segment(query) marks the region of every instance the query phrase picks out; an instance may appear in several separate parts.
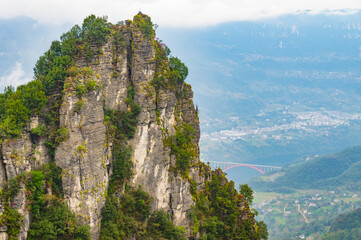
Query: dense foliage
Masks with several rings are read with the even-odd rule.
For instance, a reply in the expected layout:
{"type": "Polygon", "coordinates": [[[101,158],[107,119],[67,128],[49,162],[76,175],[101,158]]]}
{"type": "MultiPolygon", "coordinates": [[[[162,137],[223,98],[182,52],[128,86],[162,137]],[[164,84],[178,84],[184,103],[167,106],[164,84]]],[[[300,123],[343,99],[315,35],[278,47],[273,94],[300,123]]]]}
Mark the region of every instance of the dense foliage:
{"type": "Polygon", "coordinates": [[[246,184],[242,184],[244,185],[240,185],[239,189],[240,187],[239,193],[244,196],[245,200],[246,201],[251,205],[253,201],[254,196],[253,195],[253,190],[246,184]]]}
{"type": "Polygon", "coordinates": [[[117,239],[122,239],[143,233],[145,230],[145,222],[146,218],[150,215],[150,202],[151,200],[147,193],[140,188],[134,190],[130,189],[123,193],[121,197],[119,198],[114,194],[109,195],[106,200],[105,206],[103,207],[102,214],[101,235],[100,239],[104,240],[117,239]]]}
{"type": "Polygon", "coordinates": [[[253,222],[254,213],[250,213],[249,204],[245,201],[245,197],[237,192],[232,181],[228,182],[228,181],[220,169],[212,172],[211,181],[207,181],[204,189],[197,194],[194,194],[196,204],[193,208],[190,216],[193,224],[192,228],[194,234],[200,233],[201,237],[200,239],[267,239],[268,235],[266,225],[262,222],[253,222]],[[244,219],[243,218],[246,214],[251,214],[244,219]]]}
{"type": "Polygon", "coordinates": [[[28,124],[31,115],[39,114],[45,106],[47,102],[47,99],[44,92],[44,89],[41,82],[37,80],[38,81],[32,81],[25,85],[19,86],[15,92],[11,86],[6,88],[4,93],[0,94],[0,139],[11,138],[18,136],[22,133],[23,128],[28,124]]]}
{"type": "Polygon", "coordinates": [[[184,231],[181,227],[176,227],[170,219],[168,214],[163,211],[157,211],[151,214],[151,208],[150,203],[152,199],[149,197],[148,193],[144,192],[140,187],[137,189],[127,188],[124,193],[123,192],[119,198],[114,195],[108,196],[102,211],[102,225],[100,237],[101,240],[118,240],[133,237],[137,239],[168,239],[179,240],[184,239],[184,231]]]}
{"type": "Polygon", "coordinates": [[[177,87],[181,86],[184,81],[188,75],[188,69],[186,65],[178,58],[173,56],[169,56],[170,52],[169,48],[160,40],[154,42],[154,46],[156,50],[155,62],[156,64],[156,70],[152,84],[156,89],[168,87],[169,88],[175,88],[175,90],[178,90],[177,87]]]}
{"type": "Polygon", "coordinates": [[[62,55],[61,48],[62,45],[58,41],[54,41],[51,46],[49,50],[42,56],[38,60],[34,69],[34,74],[35,78],[40,80],[45,88],[45,92],[49,95],[53,92],[52,90],[56,88],[60,90],[62,86],[65,79],[68,75],[67,73],[67,69],[74,64],[73,60],[70,56],[66,55],[62,55]]]}
{"type": "Polygon", "coordinates": [[[67,204],[63,202],[63,200],[53,195],[46,195],[43,187],[45,176],[42,171],[32,171],[30,176],[31,180],[27,182],[27,189],[29,189],[31,193],[29,200],[31,203],[32,220],[28,234],[28,239],[76,239],[89,240],[91,239],[89,226],[85,225],[79,226],[74,214],[70,210],[67,204]]]}
{"type": "Polygon", "coordinates": [[[41,114],[48,101],[46,95],[50,95],[58,90],[62,90],[63,85],[66,78],[71,73],[67,70],[74,65],[74,59],[84,56],[89,53],[89,47],[93,44],[100,46],[105,40],[105,38],[109,31],[109,24],[106,17],[96,17],[92,15],[84,19],[81,29],[77,24],[69,32],[65,33],[61,36],[61,41],[53,41],[49,50],[42,56],[38,60],[34,69],[34,76],[36,80],[29,82],[28,84],[19,86],[16,91],[10,86],[5,89],[4,93],[0,94],[0,139],[11,138],[18,136],[22,133],[22,129],[28,124],[30,115],[41,114]]]}
{"type": "Polygon", "coordinates": [[[89,240],[90,236],[89,226],[84,225],[80,227],[75,216],[70,210],[67,204],[61,198],[61,187],[59,187],[61,179],[61,174],[58,168],[53,163],[43,165],[39,171],[32,171],[29,173],[22,173],[15,178],[10,180],[9,183],[4,185],[1,192],[1,199],[4,204],[5,210],[0,217],[1,223],[7,225],[9,239],[18,239],[18,235],[22,222],[23,218],[15,208],[10,204],[21,188],[26,189],[27,206],[30,210],[32,219],[28,235],[28,239],[66,239],[89,240]],[[43,188],[47,186],[52,187],[55,195],[51,195],[43,188]]]}
{"type": "Polygon", "coordinates": [[[168,74],[170,80],[178,84],[184,82],[184,81],[188,75],[188,70],[187,66],[183,63],[182,64],[181,60],[176,57],[171,56],[169,59],[169,66],[170,70],[169,75],[168,74]]]}
{"type": "Polygon", "coordinates": [[[356,240],[360,238],[361,234],[361,209],[359,208],[354,211],[347,213],[339,215],[333,222],[330,229],[328,234],[324,237],[323,236],[322,240],[356,240]]]}
{"type": "Polygon", "coordinates": [[[68,69],[72,66],[74,66],[74,59],[84,57],[89,62],[91,61],[94,54],[92,45],[99,46],[104,43],[106,37],[110,30],[109,24],[106,17],[96,17],[95,15],[91,15],[83,20],[82,27],[75,25],[72,29],[61,36],[61,42],[57,41],[53,41],[49,50],[42,56],[38,60],[34,69],[35,78],[40,80],[44,86],[47,94],[52,93],[54,89],[62,89],[65,79],[69,74],[68,69]]]}
{"type": "Polygon", "coordinates": [[[177,91],[181,89],[179,87],[183,86],[184,81],[188,75],[188,69],[186,65],[178,58],[170,55],[171,52],[167,45],[157,38],[156,40],[153,40],[153,45],[156,51],[155,57],[155,61],[156,67],[154,77],[152,81],[152,84],[158,92],[160,88],[171,88],[177,91]]]}
{"type": "Polygon", "coordinates": [[[7,232],[9,240],[16,240],[22,223],[23,218],[20,214],[16,209],[12,208],[11,203],[13,199],[20,190],[20,184],[18,180],[22,177],[18,177],[18,179],[12,179],[7,183],[5,182],[1,190],[0,194],[1,202],[3,203],[4,209],[3,213],[0,216],[0,224],[2,225],[6,225],[7,227],[7,232]]]}
{"type": "Polygon", "coordinates": [[[323,240],[356,240],[360,239],[361,233],[361,228],[357,228],[353,229],[347,230],[342,230],[334,232],[331,232],[325,235],[322,239],[323,240]]]}
{"type": "Polygon", "coordinates": [[[192,160],[196,155],[196,146],[193,141],[195,137],[195,130],[191,125],[187,124],[183,124],[180,128],[176,128],[176,134],[168,137],[164,141],[165,146],[170,147],[171,151],[171,155],[175,155],[176,159],[176,163],[175,166],[172,166],[171,169],[174,173],[180,173],[184,176],[188,176],[188,171],[192,160]]]}
{"type": "Polygon", "coordinates": [[[153,28],[153,24],[150,17],[144,14],[140,13],[134,16],[133,21],[133,22],[140,30],[145,37],[149,39],[153,39],[155,35],[155,32],[153,28]]]}
{"type": "Polygon", "coordinates": [[[158,239],[181,240],[185,240],[186,238],[184,237],[185,231],[186,230],[181,227],[177,227],[173,225],[175,224],[170,220],[169,214],[162,210],[158,211],[156,211],[151,215],[149,219],[146,227],[148,239],[158,239]]]}

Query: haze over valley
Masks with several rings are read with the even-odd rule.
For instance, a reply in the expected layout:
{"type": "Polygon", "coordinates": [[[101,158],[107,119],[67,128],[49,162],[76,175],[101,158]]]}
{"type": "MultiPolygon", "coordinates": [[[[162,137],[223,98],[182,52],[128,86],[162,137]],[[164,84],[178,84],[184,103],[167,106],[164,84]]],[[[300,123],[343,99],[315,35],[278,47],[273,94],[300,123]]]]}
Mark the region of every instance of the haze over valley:
{"type": "Polygon", "coordinates": [[[195,101],[199,108],[202,134],[201,141],[202,160],[207,161],[246,162],[250,163],[282,165],[298,158],[333,152],[361,142],[360,128],[361,56],[361,12],[347,15],[309,15],[305,13],[249,22],[230,23],[196,30],[172,29],[159,29],[160,37],[180,55],[190,67],[189,81],[195,91],[195,101]]]}

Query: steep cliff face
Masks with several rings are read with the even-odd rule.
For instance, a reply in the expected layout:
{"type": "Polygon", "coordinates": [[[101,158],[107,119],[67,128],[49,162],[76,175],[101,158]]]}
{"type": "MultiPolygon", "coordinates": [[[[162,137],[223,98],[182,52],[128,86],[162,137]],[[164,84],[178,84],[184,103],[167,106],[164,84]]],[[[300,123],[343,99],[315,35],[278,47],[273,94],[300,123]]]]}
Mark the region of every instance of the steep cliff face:
{"type": "MultiPolygon", "coordinates": [[[[114,39],[108,39],[101,49],[102,54],[92,61],[88,68],[92,69],[92,73],[86,76],[79,74],[68,80],[72,85],[72,90],[65,91],[60,111],[60,127],[64,127],[69,130],[69,137],[56,148],[55,155],[55,162],[63,171],[63,181],[64,197],[69,203],[70,209],[78,214],[84,222],[90,225],[94,238],[98,237],[101,217],[100,213],[105,201],[106,192],[108,185],[111,166],[111,144],[107,144],[103,107],[118,110],[128,111],[128,107],[125,103],[129,86],[134,87],[134,102],[141,107],[134,137],[129,142],[132,150],[133,175],[130,183],[135,187],[141,185],[145,191],[149,192],[153,199],[152,206],[154,210],[163,209],[173,214],[176,225],[187,225],[186,214],[193,202],[190,192],[190,185],[189,180],[170,174],[169,167],[175,161],[170,154],[170,149],[164,146],[163,140],[167,135],[175,133],[175,128],[183,122],[195,125],[199,139],[198,118],[194,109],[192,98],[193,93],[188,85],[178,87],[186,89],[188,93],[180,98],[176,96],[177,92],[171,89],[160,89],[157,93],[152,83],[154,75],[156,70],[154,40],[145,38],[139,29],[129,25],[120,30],[123,37],[123,45],[119,46],[114,43],[114,39]],[[80,84],[90,79],[95,79],[98,85],[104,87],[87,92],[81,99],[75,93],[74,89],[80,84]],[[76,105],[80,101],[85,101],[80,111],[75,111],[76,105]],[[175,109],[179,111],[178,116],[175,109]]],[[[87,68],[86,63],[81,59],[77,61],[78,68],[87,68]]]]}
{"type": "MultiPolygon", "coordinates": [[[[38,118],[31,118],[28,129],[25,129],[21,137],[15,140],[6,140],[2,142],[0,155],[1,159],[0,182],[2,188],[4,191],[4,185],[10,180],[15,178],[23,173],[28,173],[32,170],[37,169],[41,166],[50,162],[50,158],[48,149],[44,144],[44,139],[40,138],[34,138],[30,133],[31,129],[36,128],[39,123],[38,118]]],[[[30,216],[29,209],[27,205],[26,187],[24,182],[19,182],[19,189],[17,194],[13,198],[11,202],[12,207],[18,210],[23,219],[19,230],[18,237],[20,239],[27,239],[27,235],[30,225],[30,216]]],[[[5,225],[0,228],[0,239],[8,239],[6,231],[8,230],[8,226],[5,225]]],[[[2,203],[0,209],[0,213],[3,214],[4,210],[4,199],[2,199],[2,203]]]]}
{"type": "MultiPolygon", "coordinates": [[[[102,210],[109,196],[121,199],[125,189],[140,187],[151,196],[151,211],[166,210],[175,226],[186,226],[188,236],[199,236],[199,230],[191,229],[195,224],[190,217],[198,197],[197,192],[205,188],[211,174],[206,166],[200,163],[198,143],[200,135],[198,116],[193,104],[193,91],[169,65],[164,46],[154,38],[154,30],[147,29],[148,16],[139,13],[133,22],[129,21],[121,25],[113,25],[103,42],[86,46],[92,54],[79,54],[75,59],[75,64],[67,69],[67,74],[62,87],[51,94],[61,96],[57,110],[59,118],[51,127],[54,132],[46,137],[36,136],[31,130],[46,122],[41,114],[31,119],[29,125],[16,140],[6,140],[2,142],[0,178],[1,182],[17,179],[20,184],[19,190],[10,200],[10,206],[21,214],[21,225],[18,235],[18,239],[26,239],[31,222],[31,218],[28,203],[32,196],[26,188],[25,182],[20,180],[21,174],[37,170],[44,164],[55,163],[61,170],[61,195],[81,225],[90,225],[91,239],[99,239],[102,225],[102,210]],[[130,158],[124,160],[132,166],[126,169],[128,177],[114,180],[114,176],[118,174],[115,160],[114,151],[119,143],[112,127],[109,123],[108,112],[124,116],[117,119],[116,126],[123,129],[121,143],[126,149],[130,149],[130,158]],[[52,137],[53,143],[49,149],[49,141],[52,137]],[[118,187],[114,188],[112,182],[116,182],[118,187]],[[128,124],[126,116],[131,116],[128,124]]],[[[7,239],[8,226],[4,224],[0,231],[0,239],[7,239]]],[[[51,184],[44,185],[46,195],[52,195],[54,191],[51,184]]],[[[250,214],[248,205],[241,205],[246,217],[250,214]]],[[[255,224],[251,213],[252,224],[255,224]]],[[[4,211],[4,203],[0,211],[4,211]]]]}

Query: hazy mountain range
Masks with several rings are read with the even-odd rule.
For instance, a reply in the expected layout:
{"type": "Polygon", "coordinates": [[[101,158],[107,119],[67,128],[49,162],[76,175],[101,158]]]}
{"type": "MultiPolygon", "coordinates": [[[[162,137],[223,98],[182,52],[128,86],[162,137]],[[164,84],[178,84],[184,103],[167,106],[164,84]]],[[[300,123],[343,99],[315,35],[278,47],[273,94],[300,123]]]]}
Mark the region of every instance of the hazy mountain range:
{"type": "Polygon", "coordinates": [[[360,143],[360,129],[361,51],[361,11],[356,14],[339,16],[315,15],[307,15],[287,16],[255,22],[243,22],[224,24],[210,28],[189,30],[168,30],[160,33],[186,62],[190,68],[190,81],[195,91],[195,98],[199,105],[201,121],[202,137],[201,143],[203,160],[238,161],[277,164],[282,164],[301,156],[333,152],[354,144],[360,143]]]}

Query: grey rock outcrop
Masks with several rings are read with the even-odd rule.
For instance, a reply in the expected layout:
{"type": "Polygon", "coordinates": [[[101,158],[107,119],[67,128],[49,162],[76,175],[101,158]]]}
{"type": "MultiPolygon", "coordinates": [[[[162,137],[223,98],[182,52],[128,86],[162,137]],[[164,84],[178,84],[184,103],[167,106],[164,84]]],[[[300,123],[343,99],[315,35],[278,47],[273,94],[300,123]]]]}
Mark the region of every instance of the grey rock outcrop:
{"type": "MultiPolygon", "coordinates": [[[[43,138],[33,139],[29,132],[33,128],[38,127],[37,119],[31,119],[30,124],[30,128],[24,132],[24,134],[19,138],[15,140],[6,140],[2,142],[0,155],[1,159],[0,174],[0,181],[1,187],[4,182],[16,177],[23,173],[28,173],[33,170],[37,169],[44,164],[49,163],[50,158],[48,150],[44,144],[45,140],[43,138]]],[[[27,201],[25,185],[24,183],[20,183],[20,190],[12,200],[11,205],[13,208],[17,209],[20,214],[23,218],[21,227],[19,233],[18,239],[27,239],[27,235],[30,225],[30,215],[29,210],[26,204],[27,201]]],[[[0,226],[0,239],[7,239],[6,231],[1,231],[2,229],[6,229],[6,226],[0,226]]],[[[1,213],[4,211],[2,203],[1,209],[1,213]]]]}
{"type": "MultiPolygon", "coordinates": [[[[198,145],[200,133],[198,119],[193,103],[193,94],[190,86],[182,83],[176,88],[155,89],[152,83],[156,69],[156,51],[153,39],[146,38],[138,28],[129,23],[119,30],[122,37],[122,43],[116,43],[110,36],[101,47],[101,54],[94,57],[90,63],[81,58],[76,61],[77,69],[90,68],[90,74],[79,74],[66,79],[70,87],[62,92],[62,98],[59,111],[59,128],[65,132],[66,138],[62,139],[56,147],[54,157],[55,164],[62,169],[62,183],[64,199],[82,224],[90,224],[92,239],[98,239],[101,225],[101,210],[104,205],[108,186],[112,172],[112,143],[107,136],[107,129],[104,123],[104,108],[123,111],[129,111],[126,101],[129,85],[134,89],[134,102],[141,108],[134,137],[128,143],[132,148],[133,173],[130,184],[136,187],[140,186],[153,197],[152,210],[167,210],[176,225],[189,226],[187,214],[194,202],[190,192],[191,186],[189,180],[171,172],[170,167],[176,163],[175,155],[171,155],[171,149],[164,144],[164,139],[168,136],[175,134],[177,128],[184,123],[192,125],[195,131],[194,143],[198,145]],[[97,87],[80,96],[76,92],[76,86],[91,81],[96,81],[97,87]]],[[[39,118],[34,117],[20,139],[2,142],[1,152],[0,183],[15,177],[21,173],[38,169],[43,163],[49,163],[51,157],[42,138],[33,139],[29,129],[38,127],[39,118]]],[[[26,239],[31,217],[26,206],[26,198],[23,184],[12,203],[23,217],[23,223],[18,239],[26,239]]],[[[199,150],[197,146],[197,156],[193,160],[192,167],[189,171],[190,178],[195,179],[200,188],[204,181],[197,168],[199,150]]],[[[6,239],[6,225],[0,228],[0,239],[6,239]]]]}

